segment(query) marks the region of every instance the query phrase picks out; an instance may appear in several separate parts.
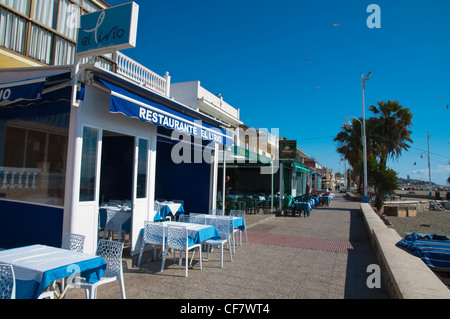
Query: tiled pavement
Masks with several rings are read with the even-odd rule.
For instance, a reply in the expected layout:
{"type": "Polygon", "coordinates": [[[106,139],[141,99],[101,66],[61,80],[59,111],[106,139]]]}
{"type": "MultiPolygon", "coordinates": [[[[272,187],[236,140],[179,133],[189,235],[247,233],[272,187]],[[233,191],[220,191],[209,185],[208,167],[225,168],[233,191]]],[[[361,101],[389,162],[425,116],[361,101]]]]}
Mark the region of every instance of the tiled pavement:
{"type": "MultiPolygon", "coordinates": [[[[366,282],[368,276],[367,267],[371,264],[377,264],[376,256],[370,245],[359,208],[359,203],[345,200],[341,194],[337,194],[331,206],[313,209],[310,217],[275,216],[271,215],[247,215],[248,235],[249,241],[238,248],[233,256],[233,262],[229,262],[227,248],[224,252],[224,268],[220,270],[218,248],[213,251],[208,261],[203,261],[203,270],[199,271],[199,265],[195,263],[193,269],[189,269],[189,278],[184,278],[184,267],[169,261],[164,272],[159,272],[160,260],[142,263],[141,267],[130,267],[124,271],[127,298],[157,299],[161,298],[184,299],[255,299],[356,299],[389,298],[383,279],[381,288],[368,289],[366,282]]],[[[99,288],[98,298],[120,298],[119,284],[115,282],[99,288]]],[[[84,294],[78,290],[70,290],[67,298],[84,298],[84,294]]]]}

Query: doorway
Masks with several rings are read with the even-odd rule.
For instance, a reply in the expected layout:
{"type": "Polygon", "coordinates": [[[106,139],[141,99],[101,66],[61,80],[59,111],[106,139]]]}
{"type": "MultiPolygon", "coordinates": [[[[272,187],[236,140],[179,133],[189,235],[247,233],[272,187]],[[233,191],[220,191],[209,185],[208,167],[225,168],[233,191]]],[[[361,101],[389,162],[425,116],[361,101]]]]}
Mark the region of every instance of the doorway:
{"type": "MultiPolygon", "coordinates": [[[[99,191],[100,207],[107,205],[121,207],[128,206],[131,210],[132,204],[133,174],[134,152],[134,137],[114,132],[103,130],[102,143],[99,191]]],[[[133,215],[122,225],[122,229],[125,233],[124,244],[130,243],[131,233],[131,226],[133,215]]],[[[106,209],[99,209],[100,219],[99,217],[100,229],[105,228],[107,217],[107,213],[106,209]]]]}
{"type": "Polygon", "coordinates": [[[104,130],[103,132],[100,183],[100,204],[112,201],[132,201],[133,170],[134,156],[134,137],[104,130]]]}

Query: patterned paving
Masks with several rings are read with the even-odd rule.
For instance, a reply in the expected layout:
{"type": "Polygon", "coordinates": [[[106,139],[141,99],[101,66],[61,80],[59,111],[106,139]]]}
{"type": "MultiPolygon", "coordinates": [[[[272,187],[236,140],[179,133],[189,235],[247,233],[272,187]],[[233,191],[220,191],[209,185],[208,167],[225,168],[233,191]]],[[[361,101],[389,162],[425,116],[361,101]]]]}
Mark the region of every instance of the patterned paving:
{"type": "Polygon", "coordinates": [[[284,246],[316,250],[345,253],[356,252],[356,248],[359,252],[363,252],[367,248],[356,244],[356,247],[348,241],[333,239],[310,237],[286,235],[273,234],[269,233],[253,232],[248,231],[248,238],[249,242],[259,243],[264,244],[284,246]]]}

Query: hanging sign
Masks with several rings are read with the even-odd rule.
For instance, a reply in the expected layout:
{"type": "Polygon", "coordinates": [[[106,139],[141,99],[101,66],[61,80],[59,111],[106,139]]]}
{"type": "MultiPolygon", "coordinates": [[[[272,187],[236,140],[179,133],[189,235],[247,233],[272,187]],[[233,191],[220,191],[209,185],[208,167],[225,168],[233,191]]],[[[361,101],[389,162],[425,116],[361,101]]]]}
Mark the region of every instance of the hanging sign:
{"type": "Polygon", "coordinates": [[[279,143],[279,159],[282,160],[295,160],[296,156],[296,140],[281,140],[280,138],[279,143]]]}
{"type": "Polygon", "coordinates": [[[137,26],[138,20],[139,6],[134,1],[126,4],[121,5],[88,14],[82,15],[80,21],[80,27],[78,32],[77,51],[77,56],[91,56],[97,54],[109,53],[115,50],[131,48],[136,46],[137,26]]]}

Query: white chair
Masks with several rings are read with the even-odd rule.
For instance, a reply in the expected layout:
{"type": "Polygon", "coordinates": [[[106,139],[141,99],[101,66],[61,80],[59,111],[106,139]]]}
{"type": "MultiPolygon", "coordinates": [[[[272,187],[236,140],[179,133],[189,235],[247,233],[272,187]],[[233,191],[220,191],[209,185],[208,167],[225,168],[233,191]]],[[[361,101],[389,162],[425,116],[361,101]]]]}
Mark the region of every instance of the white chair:
{"type": "Polygon", "coordinates": [[[123,299],[126,299],[122,265],[122,260],[123,244],[124,243],[100,239],[98,243],[96,255],[101,257],[107,262],[107,267],[101,279],[95,283],[87,283],[85,278],[75,276],[70,285],[74,287],[85,289],[87,298],[92,299],[97,299],[97,290],[98,286],[118,280],[120,285],[121,293],[123,299]]]}
{"type": "Polygon", "coordinates": [[[83,253],[84,249],[85,236],[83,235],[71,233],[66,233],[63,238],[61,248],[77,252],[83,253]]]}
{"type": "Polygon", "coordinates": [[[207,246],[207,260],[209,256],[209,250],[210,246],[220,246],[220,255],[221,253],[220,262],[220,267],[223,268],[223,247],[226,242],[228,245],[230,258],[230,262],[232,262],[232,257],[230,241],[230,224],[232,225],[232,219],[213,219],[209,221],[211,225],[215,226],[220,235],[220,239],[215,240],[211,239],[207,240],[204,242],[207,246]]]}
{"type": "Polygon", "coordinates": [[[0,299],[15,299],[15,278],[13,266],[4,264],[0,264],[0,299]]]}
{"type": "Polygon", "coordinates": [[[183,214],[178,217],[178,222],[184,222],[189,223],[190,221],[190,215],[183,214]]]}
{"type": "Polygon", "coordinates": [[[165,235],[164,224],[160,222],[148,222],[145,226],[144,231],[140,253],[138,263],[137,265],[140,266],[141,260],[145,245],[152,244],[153,246],[153,259],[156,259],[156,245],[160,245],[163,252],[164,250],[164,241],[165,235]]]}
{"type": "MultiPolygon", "coordinates": [[[[230,216],[240,217],[242,218],[244,222],[244,227],[245,225],[246,226],[245,216],[245,211],[243,210],[231,210],[230,212],[230,216]]],[[[248,242],[247,233],[247,228],[245,227],[243,232],[244,232],[246,242],[248,242]]],[[[242,239],[241,237],[242,231],[240,231],[239,234],[240,245],[242,245],[242,239]]],[[[239,231],[238,229],[235,230],[239,231]]]]}
{"type": "Polygon", "coordinates": [[[212,209],[210,212],[211,215],[215,215],[224,216],[224,210],[220,209],[212,209]]]}
{"type": "Polygon", "coordinates": [[[206,221],[205,216],[205,214],[201,213],[191,213],[190,216],[190,223],[201,224],[201,225],[205,225],[206,221]]]}
{"type": "MultiPolygon", "coordinates": [[[[107,231],[108,233],[109,231],[109,238],[114,238],[113,233],[113,232],[117,232],[119,233],[118,242],[122,241],[122,235],[125,231],[122,230],[122,227],[125,222],[131,217],[131,213],[126,213],[122,211],[113,209],[107,209],[109,208],[106,209],[107,213],[107,217],[103,235],[103,239],[105,239],[107,231]]],[[[124,241],[125,240],[125,236],[123,236],[124,241]]]]}
{"type": "MultiPolygon", "coordinates": [[[[85,236],[83,235],[71,233],[66,233],[63,238],[61,248],[68,250],[77,252],[82,253],[84,252],[84,248],[85,236]]],[[[64,291],[66,283],[66,279],[65,278],[61,280],[61,291],[64,291]]],[[[55,289],[56,285],[56,281],[54,281],[52,285],[53,289],[55,289]]]]}
{"type": "MultiPolygon", "coordinates": [[[[188,259],[189,261],[188,251],[193,249],[198,248],[199,252],[199,256],[200,270],[202,269],[202,253],[201,244],[196,244],[189,246],[188,233],[186,227],[182,226],[177,226],[169,225],[167,235],[167,242],[164,251],[163,255],[163,259],[161,267],[161,273],[164,269],[165,263],[167,256],[169,247],[176,250],[185,251],[186,257],[186,265],[185,276],[188,277],[188,259]]],[[[181,263],[181,258],[180,259],[180,265],[181,263]]],[[[173,253],[176,254],[176,252],[173,253]]]]}

